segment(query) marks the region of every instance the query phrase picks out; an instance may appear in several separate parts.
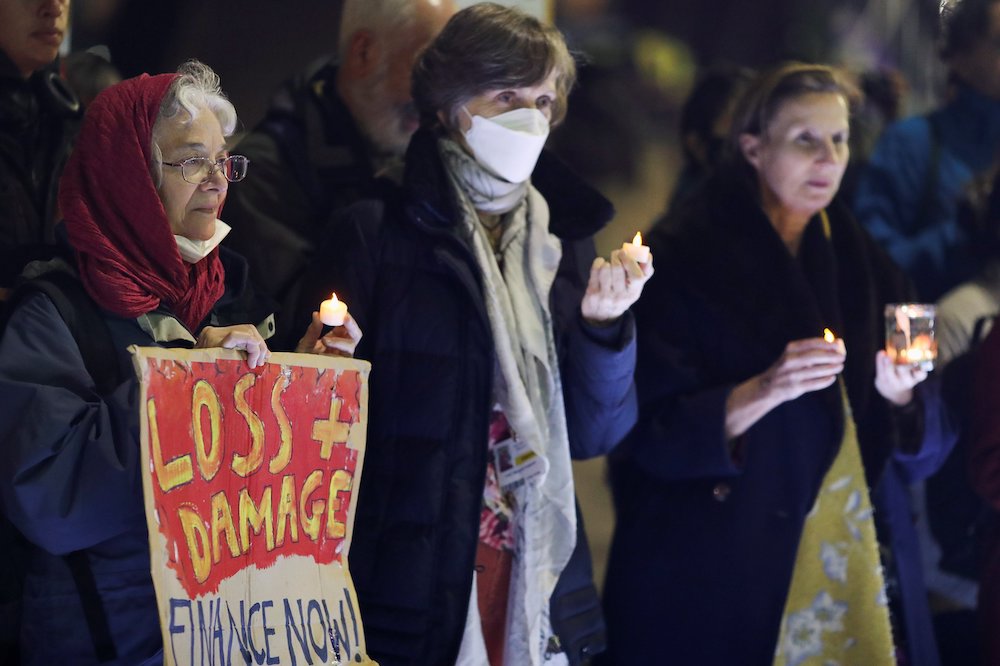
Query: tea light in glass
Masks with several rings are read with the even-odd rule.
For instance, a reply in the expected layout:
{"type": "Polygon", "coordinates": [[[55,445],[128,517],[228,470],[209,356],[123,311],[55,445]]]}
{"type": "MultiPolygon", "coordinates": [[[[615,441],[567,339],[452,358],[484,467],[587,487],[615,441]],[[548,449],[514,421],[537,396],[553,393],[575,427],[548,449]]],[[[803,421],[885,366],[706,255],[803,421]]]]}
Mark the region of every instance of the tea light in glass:
{"type": "Polygon", "coordinates": [[[885,307],[886,352],[895,363],[901,365],[917,365],[927,371],[932,370],[937,356],[937,342],[935,336],[935,308],[934,304],[916,303],[889,303],[885,307]]]}

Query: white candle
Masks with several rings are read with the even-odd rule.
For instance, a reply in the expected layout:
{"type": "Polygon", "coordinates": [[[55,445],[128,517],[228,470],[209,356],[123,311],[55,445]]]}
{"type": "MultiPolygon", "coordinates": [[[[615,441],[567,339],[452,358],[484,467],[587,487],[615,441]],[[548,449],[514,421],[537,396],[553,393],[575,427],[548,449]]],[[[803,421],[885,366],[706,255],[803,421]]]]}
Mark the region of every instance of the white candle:
{"type": "Polygon", "coordinates": [[[650,248],[642,244],[641,232],[637,232],[631,243],[623,243],[622,248],[623,253],[627,256],[639,263],[645,263],[649,261],[650,252],[650,248]]]}
{"type": "Polygon", "coordinates": [[[346,304],[338,300],[334,292],[330,299],[322,302],[320,308],[320,318],[323,323],[328,326],[339,326],[343,325],[347,311],[346,304]]]}

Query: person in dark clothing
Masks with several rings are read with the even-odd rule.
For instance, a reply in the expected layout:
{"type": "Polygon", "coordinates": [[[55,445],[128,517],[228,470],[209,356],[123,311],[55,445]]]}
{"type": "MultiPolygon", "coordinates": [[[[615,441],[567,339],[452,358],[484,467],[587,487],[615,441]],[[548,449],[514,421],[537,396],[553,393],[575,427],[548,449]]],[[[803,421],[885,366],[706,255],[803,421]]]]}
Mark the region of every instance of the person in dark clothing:
{"type": "Polygon", "coordinates": [[[56,199],[58,179],[69,153],[80,115],[79,102],[52,67],[67,27],[69,0],[31,0],[0,3],[0,303],[5,299],[25,264],[33,259],[51,257],[55,243],[55,225],[58,219],[56,199]]]}
{"type": "MultiPolygon", "coordinates": [[[[905,279],[834,197],[847,162],[849,83],[826,66],[789,63],[759,75],[738,104],[730,141],[734,159],[689,200],[655,226],[648,238],[661,266],[637,308],[639,424],[610,457],[617,520],[605,585],[610,664],[675,663],[711,666],[822,663],[892,664],[894,646],[869,492],[890,475],[924,474],[941,460],[953,438],[944,430],[940,405],[920,368],[892,365],[882,347],[883,305],[907,295],[905,279]]],[[[937,655],[922,653],[906,663],[933,664],[937,655]]]]}
{"type": "Polygon", "coordinates": [[[1000,636],[996,633],[1000,617],[1000,518],[996,517],[1000,509],[1000,412],[997,408],[999,394],[998,380],[1000,368],[1000,327],[994,326],[983,342],[978,352],[972,391],[972,435],[968,463],[969,476],[973,488],[992,510],[993,514],[981,536],[981,567],[978,603],[978,612],[981,664],[988,665],[1000,662],[1000,636]]]}
{"type": "MultiPolygon", "coordinates": [[[[138,386],[127,354],[128,345],[237,349],[245,351],[250,368],[264,364],[270,353],[264,338],[273,329],[268,311],[250,290],[243,259],[218,247],[226,226],[217,218],[230,184],[246,176],[246,157],[228,154],[225,141],[236,125],[235,109],[221,93],[218,77],[203,64],[191,61],[174,74],[133,78],[103,92],[88,109],[76,149],[62,177],[59,199],[74,265],[46,266],[78,277],[89,302],[76,305],[98,313],[115,353],[100,362],[117,367],[117,382],[100,389],[67,323],[47,294],[34,293],[17,300],[0,342],[0,507],[26,540],[29,554],[23,594],[19,644],[22,664],[162,664],[160,625],[150,572],[150,555],[140,473],[138,386]]],[[[359,335],[353,322],[320,338],[318,317],[303,339],[299,351],[326,351],[328,339],[341,352],[351,352],[359,335]]]]}
{"type": "MultiPolygon", "coordinates": [[[[887,126],[865,166],[860,170],[852,207],[859,221],[912,279],[920,300],[937,301],[957,287],[977,278],[986,266],[986,258],[974,230],[962,224],[959,206],[967,191],[997,163],[1000,140],[1000,4],[997,0],[964,0],[943,4],[941,55],[948,68],[950,86],[940,106],[926,114],[906,118],[887,126]]],[[[925,571],[937,603],[935,622],[943,659],[947,663],[967,663],[975,632],[975,621],[961,583],[953,585],[942,574],[941,561],[928,564],[925,571]]],[[[969,496],[963,463],[952,461],[945,466],[943,475],[929,479],[923,489],[924,505],[914,509],[930,527],[924,533],[923,546],[932,553],[955,527],[954,515],[967,510],[961,498],[969,496]],[[967,487],[952,494],[951,487],[967,487]]]]}
{"type": "Polygon", "coordinates": [[[684,164],[670,199],[668,210],[693,193],[715,172],[724,161],[734,104],[753,77],[753,71],[743,67],[721,64],[708,68],[699,75],[697,82],[681,109],[680,122],[680,136],[683,148],[684,164]]]}
{"type": "Polygon", "coordinates": [[[67,82],[79,99],[82,106],[86,108],[101,91],[120,82],[123,77],[117,68],[111,61],[110,53],[106,47],[99,46],[69,54],[63,61],[63,69],[67,82]]]}
{"type": "Polygon", "coordinates": [[[982,258],[977,254],[971,233],[959,225],[957,212],[964,186],[993,165],[1000,145],[1000,51],[995,47],[1000,37],[1000,3],[996,0],[961,0],[947,18],[941,54],[949,69],[951,88],[945,104],[930,113],[901,120],[886,127],[858,179],[852,207],[859,221],[913,280],[919,299],[932,302],[959,284],[971,279],[982,267],[982,258]]]}
{"type": "Polygon", "coordinates": [[[301,278],[332,213],[356,201],[379,196],[382,186],[377,177],[398,172],[398,164],[418,121],[410,99],[410,74],[416,53],[431,40],[454,10],[451,0],[345,0],[341,24],[338,56],[323,59],[276,93],[265,119],[238,144],[238,150],[249,157],[259,178],[234,192],[227,205],[227,218],[233,222],[233,232],[225,243],[248,259],[252,280],[281,305],[277,345],[292,346],[300,313],[293,313],[302,285],[301,278]]]}
{"type": "MultiPolygon", "coordinates": [[[[0,3],[0,323],[8,309],[7,301],[25,264],[35,259],[48,258],[55,253],[56,196],[58,177],[68,156],[79,115],[79,104],[63,85],[52,67],[66,29],[69,10],[68,2],[45,0],[0,3]]],[[[21,579],[16,535],[0,518],[0,550],[8,554],[8,565],[0,571],[0,665],[16,659],[18,605],[20,601],[21,579]]]]}
{"type": "Polygon", "coordinates": [[[550,126],[562,120],[576,68],[558,31],[517,10],[483,2],[458,12],[420,57],[413,72],[413,92],[422,123],[407,149],[403,188],[385,200],[358,203],[341,213],[306,281],[318,297],[335,289],[367,332],[357,355],[372,362],[368,443],[350,558],[370,655],[382,664],[577,664],[603,649],[603,628],[574,497],[570,458],[602,455],[618,443],[634,422],[634,337],[629,309],[652,272],[652,262],[641,265],[615,251],[609,261],[595,258],[592,235],[612,217],[611,204],[543,150],[550,126]]]}

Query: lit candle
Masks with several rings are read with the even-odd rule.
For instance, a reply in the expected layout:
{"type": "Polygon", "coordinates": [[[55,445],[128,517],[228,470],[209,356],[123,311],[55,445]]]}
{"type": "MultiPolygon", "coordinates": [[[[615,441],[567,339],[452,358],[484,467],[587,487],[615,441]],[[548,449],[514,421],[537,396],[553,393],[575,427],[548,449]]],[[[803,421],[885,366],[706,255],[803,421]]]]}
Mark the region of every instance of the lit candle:
{"type": "Polygon", "coordinates": [[[824,328],[824,340],[829,343],[833,343],[836,342],[839,350],[843,353],[846,353],[846,348],[842,338],[836,338],[835,334],[828,328],[824,328]]]}
{"type": "Polygon", "coordinates": [[[896,363],[902,365],[916,365],[927,371],[932,370],[937,354],[937,345],[934,335],[934,320],[935,310],[933,304],[909,303],[890,303],[885,306],[886,338],[886,350],[896,363]]]}
{"type": "Polygon", "coordinates": [[[320,318],[323,324],[330,326],[339,326],[343,325],[347,312],[347,308],[346,304],[338,300],[334,292],[330,299],[322,302],[320,308],[320,318]]]}
{"type": "Polygon", "coordinates": [[[637,232],[631,243],[623,243],[622,248],[624,254],[639,263],[648,263],[650,254],[650,248],[642,244],[641,232],[637,232]]]}

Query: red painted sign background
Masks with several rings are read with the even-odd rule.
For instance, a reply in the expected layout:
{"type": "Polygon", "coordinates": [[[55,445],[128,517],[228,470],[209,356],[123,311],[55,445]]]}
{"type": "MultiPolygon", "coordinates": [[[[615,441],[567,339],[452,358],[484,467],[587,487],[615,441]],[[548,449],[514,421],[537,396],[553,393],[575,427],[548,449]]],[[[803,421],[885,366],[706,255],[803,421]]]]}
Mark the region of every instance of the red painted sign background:
{"type": "Polygon", "coordinates": [[[243,360],[217,360],[213,363],[184,364],[148,357],[148,386],[143,416],[148,422],[152,490],[157,526],[167,543],[168,563],[191,599],[216,592],[221,582],[251,565],[266,570],[281,556],[309,556],[319,565],[341,560],[359,453],[347,444],[351,427],[359,423],[359,398],[362,379],[356,371],[269,364],[252,372],[243,360]]]}

